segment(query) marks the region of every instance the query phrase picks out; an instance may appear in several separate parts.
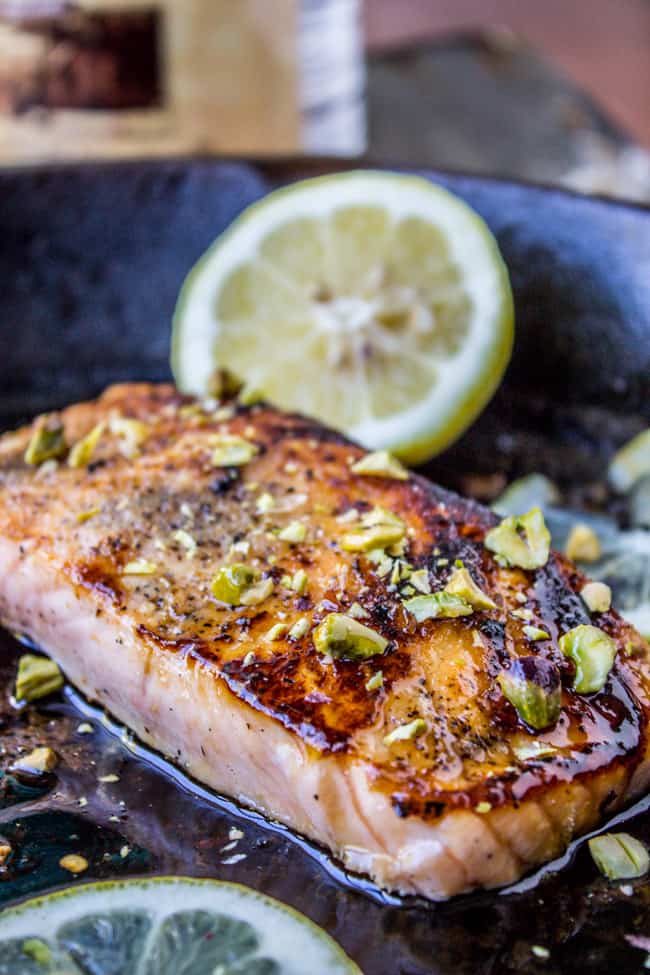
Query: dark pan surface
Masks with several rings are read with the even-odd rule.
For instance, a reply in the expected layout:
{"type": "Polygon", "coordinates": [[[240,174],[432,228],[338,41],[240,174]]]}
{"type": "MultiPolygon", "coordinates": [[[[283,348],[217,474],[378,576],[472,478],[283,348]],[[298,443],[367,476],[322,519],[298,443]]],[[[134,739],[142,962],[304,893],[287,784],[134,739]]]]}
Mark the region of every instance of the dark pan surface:
{"type": "MultiPolygon", "coordinates": [[[[84,704],[72,692],[18,715],[7,701],[19,647],[9,635],[0,633],[0,683],[6,690],[0,702],[4,770],[18,751],[31,744],[50,744],[61,754],[61,764],[49,781],[26,784],[3,772],[0,778],[0,831],[16,850],[0,881],[2,903],[69,881],[57,863],[63,852],[83,852],[91,862],[87,878],[151,872],[215,876],[247,883],[301,909],[334,935],[369,975],[538,972],[641,972],[646,952],[626,939],[650,936],[650,885],[609,885],[599,877],[583,845],[561,872],[548,872],[527,890],[478,896],[438,906],[388,903],[344,882],[316,853],[290,836],[209,797],[127,746],[93,713],[93,734],[78,734],[84,704]],[[234,850],[223,851],[232,825],[245,833],[234,850]],[[118,773],[117,783],[99,784],[97,776],[118,773]],[[550,950],[549,960],[534,956],[533,944],[550,950]]],[[[93,394],[115,379],[166,379],[170,316],[183,275],[213,238],[245,205],[297,174],[295,166],[204,162],[168,162],[0,174],[0,420],[5,427],[36,411],[93,394]]],[[[433,476],[461,488],[475,475],[543,470],[580,489],[598,476],[613,446],[650,421],[650,215],[643,210],[512,184],[430,174],[474,204],[497,233],[514,281],[518,324],[517,348],[505,385],[474,429],[428,469],[433,476]]],[[[650,842],[650,821],[642,810],[634,824],[634,833],[650,842]]]]}

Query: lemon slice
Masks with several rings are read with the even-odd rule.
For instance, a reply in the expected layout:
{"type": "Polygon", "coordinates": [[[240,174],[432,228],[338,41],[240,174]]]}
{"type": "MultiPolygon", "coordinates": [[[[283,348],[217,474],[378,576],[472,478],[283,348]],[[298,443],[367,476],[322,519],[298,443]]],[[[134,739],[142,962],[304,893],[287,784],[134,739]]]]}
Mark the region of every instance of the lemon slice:
{"type": "Polygon", "coordinates": [[[217,240],[186,278],[175,312],[171,367],[181,390],[204,396],[216,367],[229,369],[275,405],[320,419],[371,449],[388,448],[409,463],[421,462],[450,444],[480,412],[498,385],[510,356],[513,337],[513,307],[508,275],[496,243],[482,219],[461,200],[422,177],[370,171],[359,171],[307,180],[277,191],[252,206],[217,240]]]}
{"type": "Polygon", "coordinates": [[[30,900],[17,907],[3,911],[0,917],[0,975],[190,975],[343,975],[362,975],[359,969],[327,934],[302,915],[271,898],[238,884],[173,877],[159,877],[86,884],[30,900]]]}

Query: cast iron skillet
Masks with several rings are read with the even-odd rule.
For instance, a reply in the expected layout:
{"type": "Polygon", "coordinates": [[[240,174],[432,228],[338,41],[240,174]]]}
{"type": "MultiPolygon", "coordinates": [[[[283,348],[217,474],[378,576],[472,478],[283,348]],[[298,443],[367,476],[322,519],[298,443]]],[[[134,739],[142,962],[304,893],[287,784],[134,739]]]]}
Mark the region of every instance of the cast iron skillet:
{"type": "MultiPolygon", "coordinates": [[[[241,881],[296,906],[329,931],[370,975],[437,975],[520,972],[640,972],[645,956],[638,938],[650,935],[650,885],[612,886],[599,878],[584,846],[571,851],[562,870],[551,868],[512,891],[473,896],[437,906],[386,899],[368,885],[349,881],[314,848],[198,789],[165,766],[126,746],[70,689],[39,708],[16,714],[7,700],[19,647],[9,635],[1,634],[0,679],[7,690],[0,701],[5,769],[18,749],[50,743],[63,757],[55,777],[30,783],[3,772],[0,781],[0,830],[15,850],[0,877],[1,903],[69,882],[58,862],[63,853],[82,852],[91,863],[87,878],[152,872],[212,876],[241,881]],[[246,834],[234,851],[221,851],[234,824],[246,834]],[[76,731],[89,712],[94,734],[76,731]],[[550,949],[550,960],[538,959],[532,945],[550,949]],[[100,784],[97,776],[118,773],[118,783],[100,784]],[[246,857],[229,863],[234,852],[246,857]]],[[[95,394],[110,382],[129,379],[168,379],[169,320],[181,281],[194,260],[242,208],[275,186],[299,176],[336,167],[337,163],[250,163],[206,161],[172,162],[21,170],[0,175],[0,425],[7,428],[34,413],[95,394]]],[[[494,473],[510,476],[539,469],[556,478],[579,503],[589,504],[609,453],[622,441],[650,422],[650,213],[644,209],[577,197],[560,191],[439,173],[425,174],[458,193],[483,214],[497,236],[513,278],[518,336],[513,361],[501,390],[477,425],[425,471],[448,485],[491,493],[494,473]]],[[[650,841],[644,805],[633,823],[635,834],[650,841]]]]}

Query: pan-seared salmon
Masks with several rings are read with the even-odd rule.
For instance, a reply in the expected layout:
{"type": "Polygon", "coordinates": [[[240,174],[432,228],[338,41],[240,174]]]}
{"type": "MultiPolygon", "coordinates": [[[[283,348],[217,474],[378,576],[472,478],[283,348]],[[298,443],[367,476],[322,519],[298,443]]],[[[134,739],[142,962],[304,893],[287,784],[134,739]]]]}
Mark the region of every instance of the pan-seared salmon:
{"type": "Polygon", "coordinates": [[[650,682],[646,643],[611,609],[602,591],[584,590],[586,580],[572,564],[551,550],[540,513],[500,525],[490,512],[406,472],[388,457],[369,454],[313,422],[265,406],[194,402],[167,386],[127,385],[111,388],[96,402],[74,406],[0,439],[0,619],[9,629],[24,632],[52,655],[75,685],[195,777],[321,843],[350,867],[392,890],[440,899],[469,889],[507,884],[552,856],[649,785],[647,722],[650,682]]]}

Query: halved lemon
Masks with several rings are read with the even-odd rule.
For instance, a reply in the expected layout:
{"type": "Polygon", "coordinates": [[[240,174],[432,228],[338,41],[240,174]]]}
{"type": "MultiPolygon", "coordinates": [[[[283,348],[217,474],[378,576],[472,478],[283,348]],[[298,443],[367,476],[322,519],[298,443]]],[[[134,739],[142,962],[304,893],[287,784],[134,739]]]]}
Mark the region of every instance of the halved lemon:
{"type": "Polygon", "coordinates": [[[511,353],[513,337],[513,303],[507,271],[495,241],[482,219],[458,198],[422,177],[371,171],[358,171],[302,181],[277,191],[247,209],[198,262],[183,285],[174,316],[172,367],[181,390],[206,395],[215,368],[225,368],[276,405],[320,419],[371,449],[388,448],[410,464],[423,461],[452,442],[480,412],[500,382],[511,353]]]}
{"type": "Polygon", "coordinates": [[[74,887],[27,901],[0,914],[0,975],[82,975],[87,972],[112,975],[284,975],[362,975],[359,969],[327,934],[302,915],[271,898],[238,884],[174,877],[101,882],[74,887]]]}

